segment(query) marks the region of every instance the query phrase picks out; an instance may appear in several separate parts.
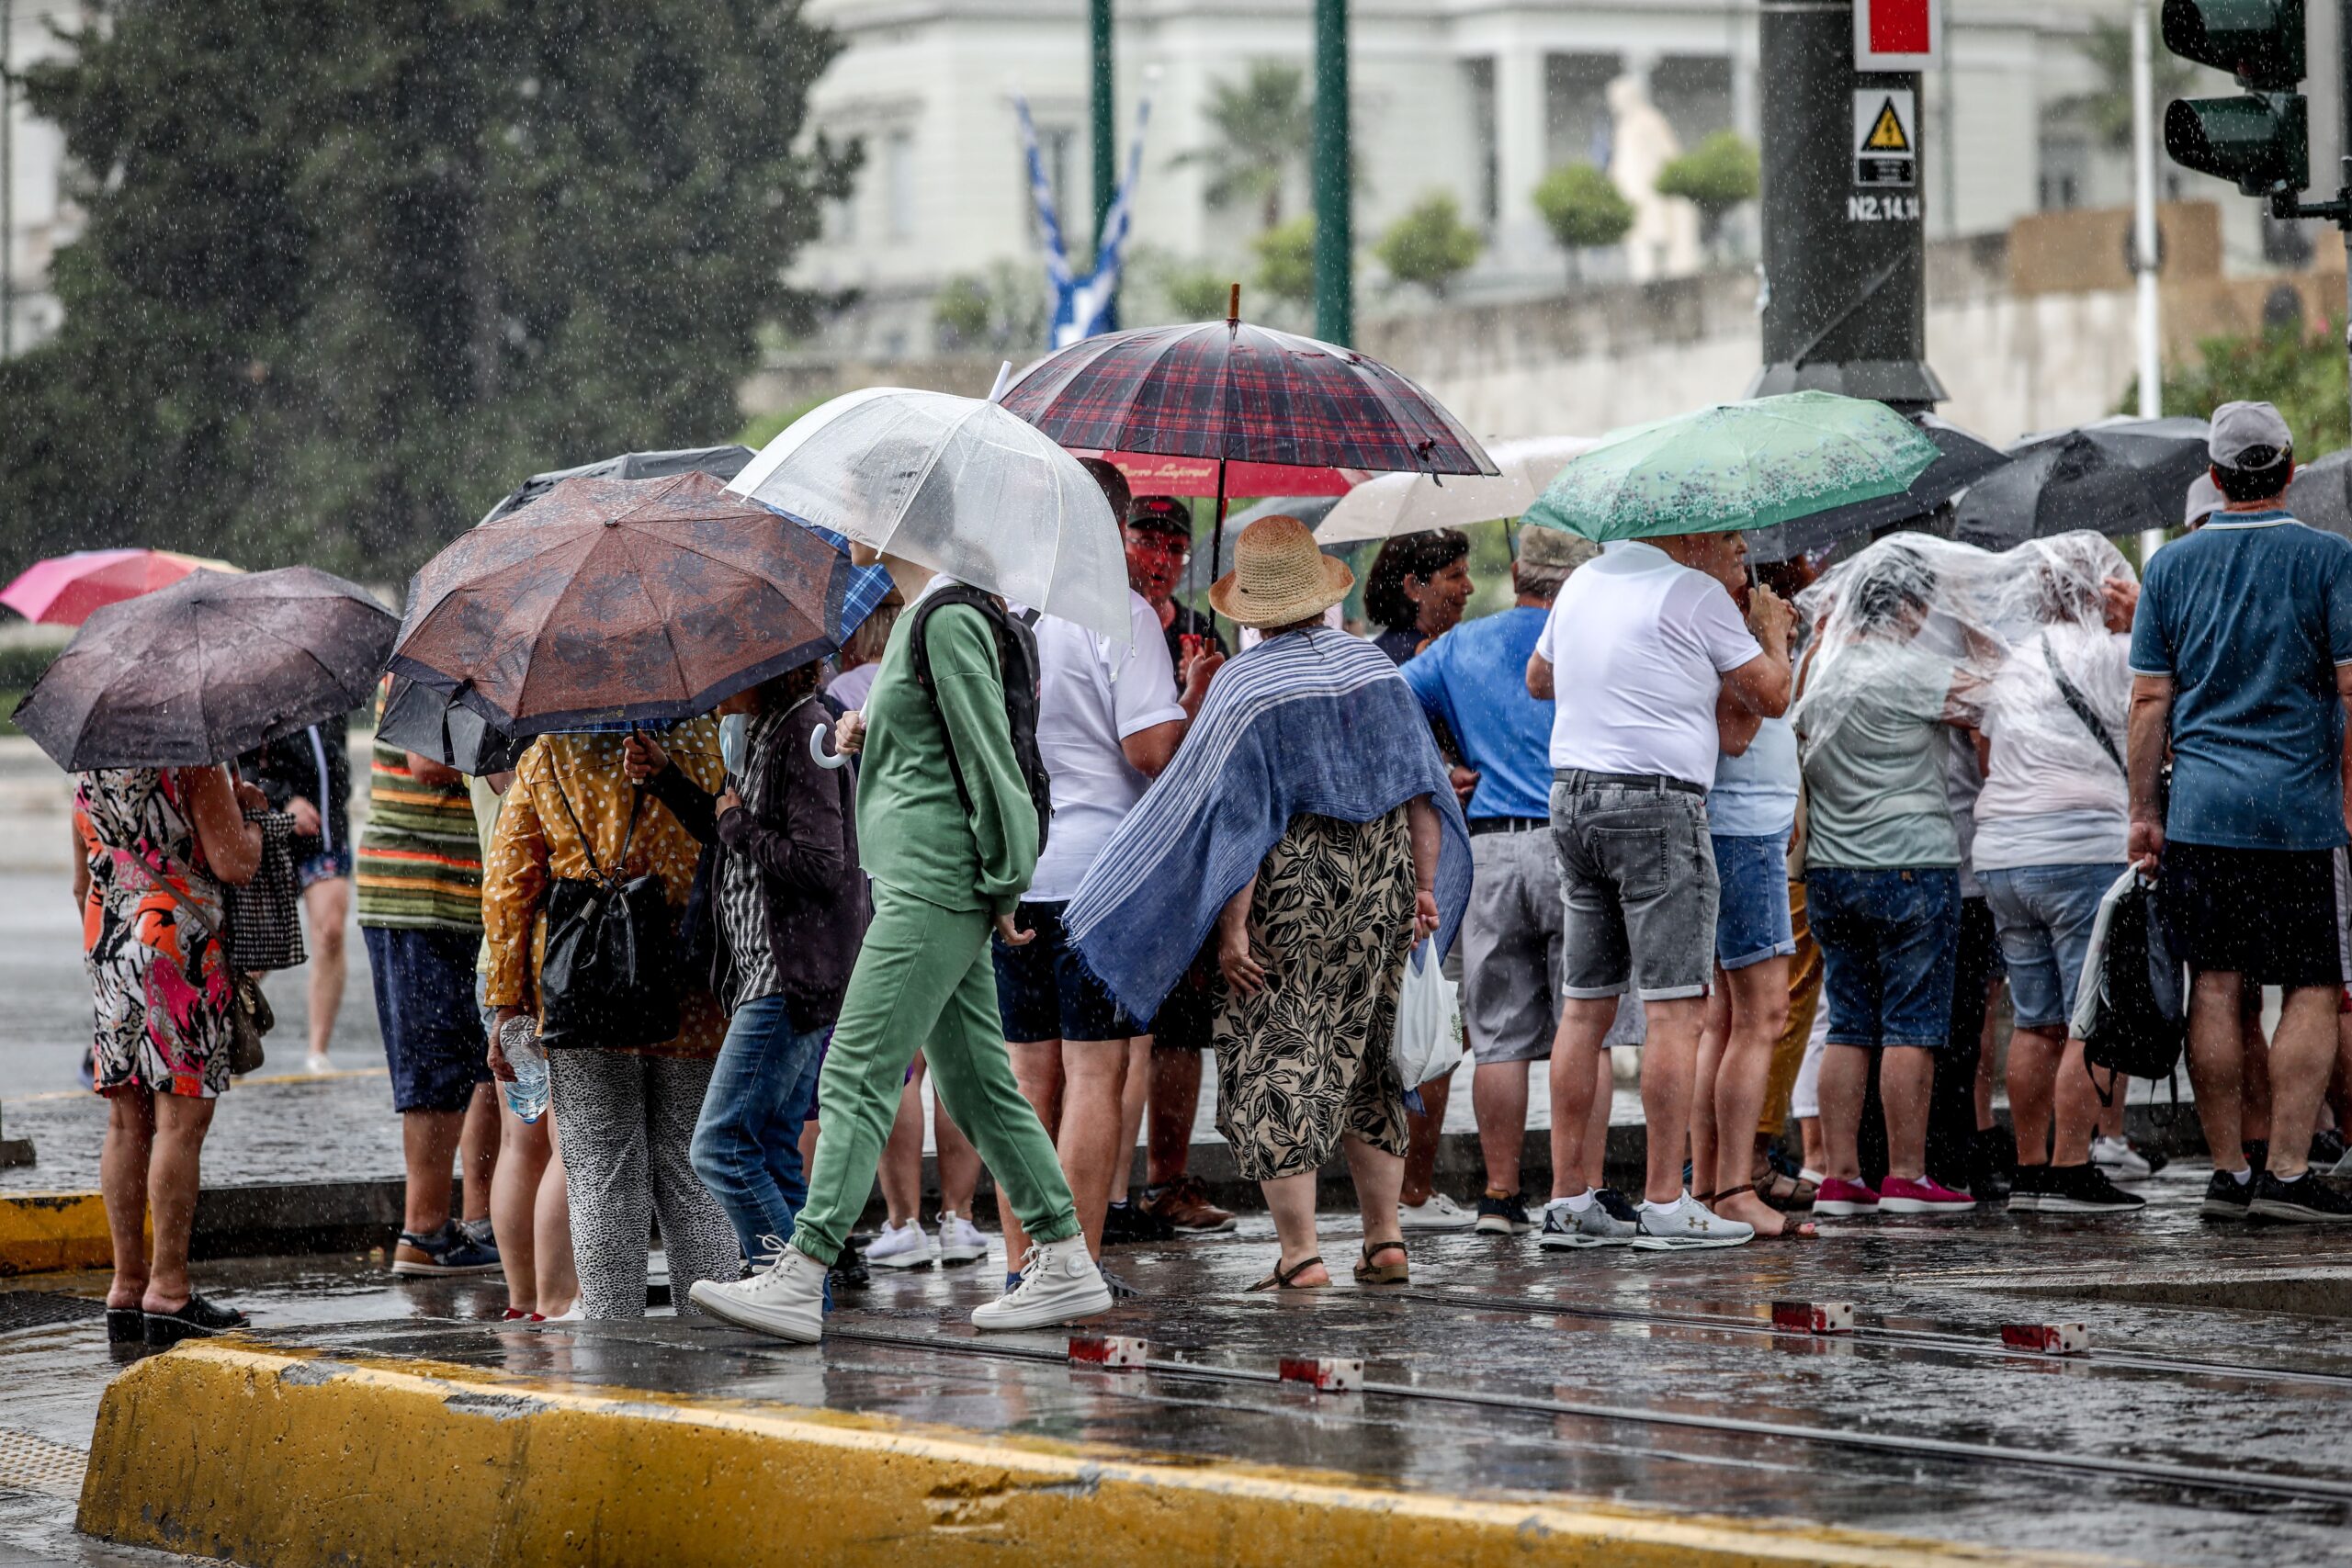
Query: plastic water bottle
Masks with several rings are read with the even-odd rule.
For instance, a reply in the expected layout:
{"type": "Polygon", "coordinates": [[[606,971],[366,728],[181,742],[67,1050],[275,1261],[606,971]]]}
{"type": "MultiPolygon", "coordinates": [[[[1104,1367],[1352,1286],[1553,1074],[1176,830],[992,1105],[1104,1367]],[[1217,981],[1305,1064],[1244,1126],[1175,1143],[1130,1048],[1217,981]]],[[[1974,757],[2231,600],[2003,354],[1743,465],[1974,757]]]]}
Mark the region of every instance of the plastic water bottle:
{"type": "Polygon", "coordinates": [[[537,1021],[527,1016],[517,1016],[503,1025],[499,1037],[500,1047],[515,1077],[502,1086],[508,1107],[526,1123],[536,1123],[545,1114],[548,1102],[548,1067],[545,1053],[537,1041],[537,1021]]]}

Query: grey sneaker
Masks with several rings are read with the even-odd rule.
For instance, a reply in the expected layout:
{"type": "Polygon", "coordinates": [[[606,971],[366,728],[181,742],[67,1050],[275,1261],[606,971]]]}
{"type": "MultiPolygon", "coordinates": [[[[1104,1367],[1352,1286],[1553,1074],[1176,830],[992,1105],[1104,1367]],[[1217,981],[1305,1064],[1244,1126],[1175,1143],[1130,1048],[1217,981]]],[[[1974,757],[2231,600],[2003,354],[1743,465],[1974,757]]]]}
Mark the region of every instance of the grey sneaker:
{"type": "Polygon", "coordinates": [[[1677,1250],[1727,1247],[1749,1243],[1755,1235],[1752,1225],[1717,1216],[1685,1191],[1674,1207],[1661,1213],[1645,1206],[1640,1212],[1636,1233],[1630,1245],[1643,1250],[1677,1250]]]}
{"type": "Polygon", "coordinates": [[[1579,1212],[1572,1211],[1566,1200],[1552,1200],[1544,1208],[1540,1245],[1546,1248],[1585,1248],[1632,1244],[1637,1231],[1636,1225],[1615,1217],[1597,1200],[1579,1212]]]}

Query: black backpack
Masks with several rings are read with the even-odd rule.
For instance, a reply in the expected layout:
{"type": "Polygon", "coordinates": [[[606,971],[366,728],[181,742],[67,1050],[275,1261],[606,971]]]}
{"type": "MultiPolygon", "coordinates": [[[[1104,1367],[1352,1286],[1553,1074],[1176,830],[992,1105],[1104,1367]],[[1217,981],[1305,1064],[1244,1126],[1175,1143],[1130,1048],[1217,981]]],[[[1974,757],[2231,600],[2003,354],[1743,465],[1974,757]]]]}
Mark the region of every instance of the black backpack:
{"type": "Polygon", "coordinates": [[[547,931],[539,980],[541,1009],[538,1041],[547,1049],[582,1047],[616,1049],[662,1044],[678,1034],[683,987],[676,920],[672,915],[662,878],[652,873],[624,880],[623,869],[645,794],[637,790],[619,857],[609,872],[596,863],[593,846],[557,780],[557,793],[595,874],[593,879],[552,878],[547,891],[547,931]]]}
{"type": "MultiPolygon", "coordinates": [[[[1015,620],[997,597],[965,584],[953,584],[926,594],[916,606],[910,632],[912,672],[938,715],[938,698],[931,675],[926,637],[929,617],[940,608],[959,604],[973,608],[988,620],[995,635],[1012,750],[1036,812],[1040,852],[1046,841],[1052,812],[1049,777],[1041,759],[1036,738],[1040,684],[1039,656],[1031,626],[1035,614],[1015,620]]],[[[951,742],[947,749],[948,763],[958,796],[968,815],[973,803],[951,742]]]]}

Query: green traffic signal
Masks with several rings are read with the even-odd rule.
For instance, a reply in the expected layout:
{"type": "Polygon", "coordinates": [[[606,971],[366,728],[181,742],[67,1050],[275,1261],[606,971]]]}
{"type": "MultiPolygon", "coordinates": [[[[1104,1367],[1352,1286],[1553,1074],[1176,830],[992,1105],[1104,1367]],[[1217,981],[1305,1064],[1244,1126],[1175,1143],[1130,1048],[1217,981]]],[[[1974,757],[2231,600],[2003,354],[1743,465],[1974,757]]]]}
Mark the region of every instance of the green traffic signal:
{"type": "Polygon", "coordinates": [[[2245,86],[2258,90],[2291,89],[2306,74],[2304,0],[2164,0],[2161,14],[2162,35],[2166,47],[2182,58],[2230,73],[2245,86]]]}
{"type": "Polygon", "coordinates": [[[2230,98],[2178,99],[2166,106],[2163,137],[2168,154],[2183,167],[2233,181],[2244,195],[2267,196],[2302,190],[2308,183],[2307,101],[2300,95],[2282,92],[2262,92],[2230,98]]]}

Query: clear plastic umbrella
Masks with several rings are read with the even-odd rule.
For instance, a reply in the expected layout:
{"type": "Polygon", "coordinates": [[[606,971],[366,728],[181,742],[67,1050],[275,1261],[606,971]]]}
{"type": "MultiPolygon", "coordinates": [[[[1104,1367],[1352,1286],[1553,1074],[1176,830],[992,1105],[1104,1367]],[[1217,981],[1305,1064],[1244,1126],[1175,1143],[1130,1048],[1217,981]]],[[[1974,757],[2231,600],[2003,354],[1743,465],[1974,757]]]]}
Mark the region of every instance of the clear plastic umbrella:
{"type": "Polygon", "coordinates": [[[1597,444],[1593,439],[1576,437],[1537,437],[1487,445],[1486,451],[1500,471],[1495,476],[1436,476],[1399,472],[1381,475],[1353,488],[1330,509],[1315,531],[1319,544],[1380,539],[1418,532],[1469,525],[1523,515],[1568,461],[1597,444]]]}
{"type": "Polygon", "coordinates": [[[808,413],[770,442],[733,479],[729,488],[769,507],[1125,642],[1129,635],[1128,587],[1122,536],[1098,484],[1078,461],[1040,431],[995,403],[938,392],[884,387],[845,394],[808,413]]]}

